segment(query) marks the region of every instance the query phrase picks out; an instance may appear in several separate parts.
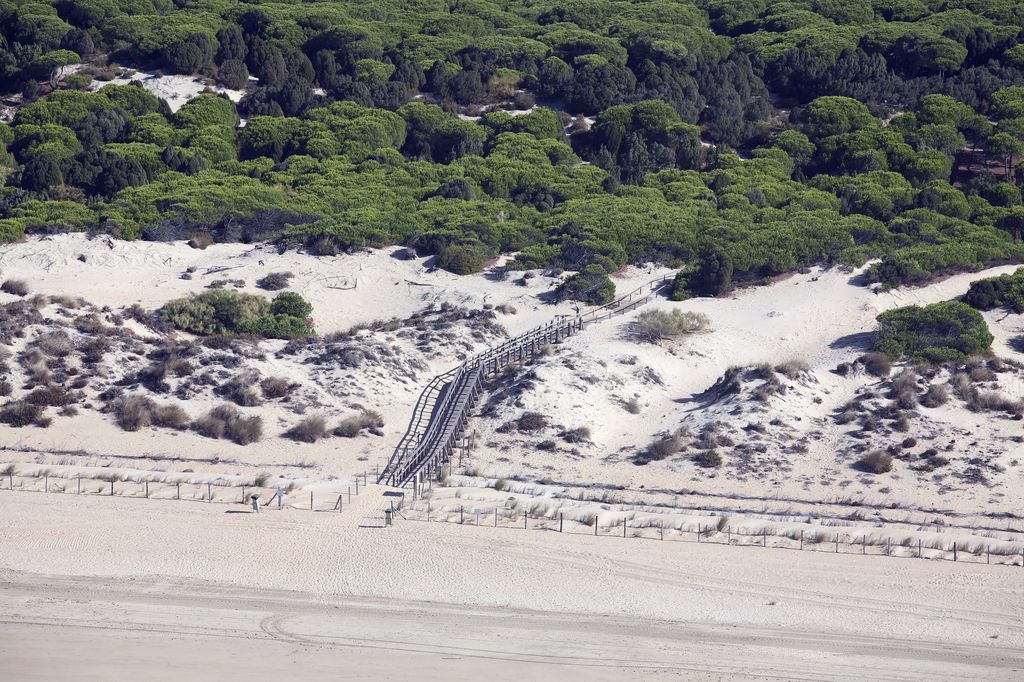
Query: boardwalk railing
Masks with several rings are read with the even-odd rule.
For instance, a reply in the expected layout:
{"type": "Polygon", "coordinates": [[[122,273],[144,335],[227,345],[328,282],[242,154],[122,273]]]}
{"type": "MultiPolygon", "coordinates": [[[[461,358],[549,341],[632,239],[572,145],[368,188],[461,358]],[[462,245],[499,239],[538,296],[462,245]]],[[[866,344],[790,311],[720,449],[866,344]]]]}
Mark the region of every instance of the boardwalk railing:
{"type": "Polygon", "coordinates": [[[407,429],[377,482],[397,487],[413,486],[415,494],[424,482],[432,480],[457,447],[485,378],[496,373],[513,362],[523,361],[535,355],[549,344],[558,342],[580,331],[587,325],[629,312],[650,301],[675,278],[669,275],[651,281],[605,305],[596,307],[576,316],[560,316],[544,324],[522,333],[467,359],[457,367],[433,378],[425,388],[417,402],[407,429]]]}

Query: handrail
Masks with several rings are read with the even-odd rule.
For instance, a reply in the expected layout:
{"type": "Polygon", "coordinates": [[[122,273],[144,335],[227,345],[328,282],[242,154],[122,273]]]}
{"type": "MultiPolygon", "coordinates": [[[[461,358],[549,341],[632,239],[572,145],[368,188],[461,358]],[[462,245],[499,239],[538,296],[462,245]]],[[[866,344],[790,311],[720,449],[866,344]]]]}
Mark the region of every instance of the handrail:
{"type": "Polygon", "coordinates": [[[494,363],[494,371],[498,370],[502,355],[507,355],[510,363],[514,356],[522,356],[529,345],[539,340],[548,341],[553,334],[557,338],[574,334],[586,325],[628,312],[650,301],[675,275],[667,275],[648,282],[606,304],[595,307],[576,316],[561,315],[506,340],[499,345],[488,348],[470,357],[449,371],[434,377],[423,390],[416,404],[408,427],[378,479],[378,483],[403,486],[426,464],[434,458],[438,448],[449,451],[458,431],[467,419],[474,398],[481,385],[489,363],[494,363]],[[453,408],[453,401],[466,396],[469,379],[473,384],[458,413],[453,408]],[[433,398],[434,402],[428,415],[427,408],[433,398]]]}

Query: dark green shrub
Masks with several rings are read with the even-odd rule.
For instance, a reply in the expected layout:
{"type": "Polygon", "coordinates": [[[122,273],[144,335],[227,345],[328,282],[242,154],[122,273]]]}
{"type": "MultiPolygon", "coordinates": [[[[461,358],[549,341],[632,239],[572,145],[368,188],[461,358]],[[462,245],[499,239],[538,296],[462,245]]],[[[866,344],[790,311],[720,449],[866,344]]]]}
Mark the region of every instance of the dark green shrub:
{"type": "Polygon", "coordinates": [[[705,451],[700,451],[693,456],[693,461],[699,466],[705,468],[716,468],[722,465],[722,459],[716,450],[707,450],[705,451]]]}
{"type": "Polygon", "coordinates": [[[602,305],[610,302],[614,299],[615,291],[615,285],[609,277],[606,271],[600,265],[590,265],[567,279],[557,287],[555,293],[558,300],[574,300],[593,305],[602,305]]]}
{"type": "Polygon", "coordinates": [[[978,310],[989,310],[1000,307],[1005,307],[1017,313],[1024,312],[1024,267],[1013,273],[979,280],[972,282],[963,299],[965,303],[978,310]]]}
{"type": "Polygon", "coordinates": [[[879,334],[875,349],[895,359],[906,359],[931,362],[961,361],[970,355],[985,353],[990,349],[993,337],[980,313],[964,303],[955,301],[949,301],[921,307],[915,305],[886,312],[878,316],[879,334]]]}
{"type": "Polygon", "coordinates": [[[439,254],[437,262],[438,267],[458,275],[466,275],[481,271],[486,258],[482,251],[466,245],[455,244],[447,247],[439,254]]]}
{"type": "Polygon", "coordinates": [[[312,311],[312,305],[298,294],[291,292],[282,292],[271,302],[260,296],[222,289],[211,289],[200,294],[168,302],[161,310],[162,317],[179,329],[202,335],[225,334],[247,334],[269,338],[281,338],[288,339],[311,334],[312,330],[305,321],[312,311]]]}
{"type": "Polygon", "coordinates": [[[270,306],[270,314],[277,316],[281,315],[304,319],[312,313],[313,308],[311,304],[300,295],[294,292],[282,292],[275,297],[270,306]]]}

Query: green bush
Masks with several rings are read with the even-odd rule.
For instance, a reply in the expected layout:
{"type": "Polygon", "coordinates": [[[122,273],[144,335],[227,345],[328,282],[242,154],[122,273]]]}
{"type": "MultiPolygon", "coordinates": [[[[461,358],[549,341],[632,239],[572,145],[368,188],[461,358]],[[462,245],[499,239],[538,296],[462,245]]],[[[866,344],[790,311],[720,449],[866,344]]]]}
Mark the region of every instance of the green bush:
{"type": "Polygon", "coordinates": [[[556,289],[555,293],[558,300],[574,300],[593,305],[602,305],[610,302],[614,299],[615,291],[615,285],[611,280],[606,271],[599,265],[589,265],[580,272],[573,275],[560,284],[556,289]]]}
{"type": "Polygon", "coordinates": [[[993,337],[980,313],[964,303],[956,301],[948,301],[920,307],[915,305],[885,312],[878,316],[879,334],[875,349],[895,359],[907,359],[915,361],[940,362],[964,360],[967,356],[986,352],[990,349],[993,337]]]}
{"type": "Polygon", "coordinates": [[[311,304],[295,292],[282,292],[271,303],[261,296],[223,289],[211,289],[200,294],[168,302],[161,310],[161,315],[178,329],[201,335],[226,334],[247,334],[269,338],[293,338],[310,334],[312,330],[306,321],[312,310],[311,304]]]}
{"type": "Polygon", "coordinates": [[[1000,307],[1005,307],[1017,313],[1024,312],[1024,268],[1020,268],[1014,273],[973,281],[963,299],[965,303],[978,310],[988,310],[1000,307]]]}

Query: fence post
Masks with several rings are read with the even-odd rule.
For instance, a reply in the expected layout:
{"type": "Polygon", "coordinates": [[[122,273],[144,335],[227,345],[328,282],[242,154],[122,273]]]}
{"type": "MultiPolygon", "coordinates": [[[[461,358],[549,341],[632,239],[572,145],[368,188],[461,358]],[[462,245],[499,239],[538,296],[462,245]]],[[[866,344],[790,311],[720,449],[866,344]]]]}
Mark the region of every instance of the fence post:
{"type": "Polygon", "coordinates": [[[347,502],[351,504],[351,495],[352,493],[351,486],[347,486],[347,502]]]}
{"type": "Polygon", "coordinates": [[[528,529],[528,519],[529,517],[528,510],[524,510],[524,529],[528,529]]]}
{"type": "Polygon", "coordinates": [[[212,503],[212,484],[208,484],[208,502],[212,503]]]}
{"type": "Polygon", "coordinates": [[[763,542],[761,546],[766,547],[766,543],[767,529],[763,527],[762,534],[762,538],[763,542]]]}
{"type": "Polygon", "coordinates": [[[986,563],[990,565],[990,546],[986,545],[986,563]]]}
{"type": "MultiPolygon", "coordinates": [[[[149,484],[148,486],[149,481],[148,480],[144,482],[145,488],[145,496],[147,500],[149,497],[149,484]]],[[[244,491],[243,493],[243,500],[244,498],[244,491]]]]}
{"type": "Polygon", "coordinates": [[[727,526],[726,528],[727,532],[727,544],[731,545],[731,527],[727,526]]]}
{"type": "Polygon", "coordinates": [[[660,536],[660,540],[664,540],[664,521],[660,519],[659,524],[660,536]]]}
{"type": "Polygon", "coordinates": [[[840,534],[836,533],[835,538],[835,553],[839,553],[839,535],[840,534]]]}
{"type": "Polygon", "coordinates": [[[922,541],[919,537],[918,544],[918,558],[922,558],[922,541]]]}
{"type": "Polygon", "coordinates": [[[626,538],[627,530],[627,519],[623,518],[623,538],[626,538]]]}
{"type": "Polygon", "coordinates": [[[44,474],[44,492],[48,492],[48,474],[44,474]]]}
{"type": "Polygon", "coordinates": [[[460,505],[460,524],[461,526],[464,522],[464,518],[463,507],[464,506],[460,505]]]}
{"type": "Polygon", "coordinates": [[[496,528],[498,524],[498,509],[496,506],[494,509],[494,527],[496,528]]]}
{"type": "Polygon", "coordinates": [[[114,482],[112,479],[110,482],[110,496],[113,496],[114,494],[114,482]]]}
{"type": "Polygon", "coordinates": [[[310,495],[310,510],[312,511],[314,506],[313,493],[311,490],[310,495]]]}
{"type": "MultiPolygon", "coordinates": [[[[594,535],[597,536],[598,534],[599,521],[599,517],[595,513],[594,526],[594,535]]],[[[1024,550],[1022,550],[1022,562],[1024,562],[1024,550]]],[[[1021,564],[1024,565],[1024,563],[1021,564]]]]}
{"type": "Polygon", "coordinates": [[[559,533],[563,532],[563,525],[564,517],[563,513],[560,512],[559,517],[559,533]]]}
{"type": "Polygon", "coordinates": [[[953,559],[955,563],[957,560],[957,545],[955,541],[954,540],[953,547],[953,559]]]}
{"type": "Polygon", "coordinates": [[[866,554],[866,532],[862,537],[862,555],[866,554]]]}
{"type": "Polygon", "coordinates": [[[82,475],[78,474],[77,479],[77,494],[81,494],[81,476],[82,475]]]}
{"type": "Polygon", "coordinates": [[[180,482],[176,482],[176,499],[180,500],[180,482]]]}
{"type": "Polygon", "coordinates": [[[698,524],[698,530],[696,534],[697,538],[698,545],[701,541],[701,535],[703,531],[703,527],[702,524],[698,524]]]}
{"type": "Polygon", "coordinates": [[[241,503],[244,504],[245,502],[245,486],[243,483],[241,486],[241,503]]]}
{"type": "Polygon", "coordinates": [[[800,550],[804,549],[803,548],[804,535],[804,531],[802,529],[800,532],[800,550]]]}

